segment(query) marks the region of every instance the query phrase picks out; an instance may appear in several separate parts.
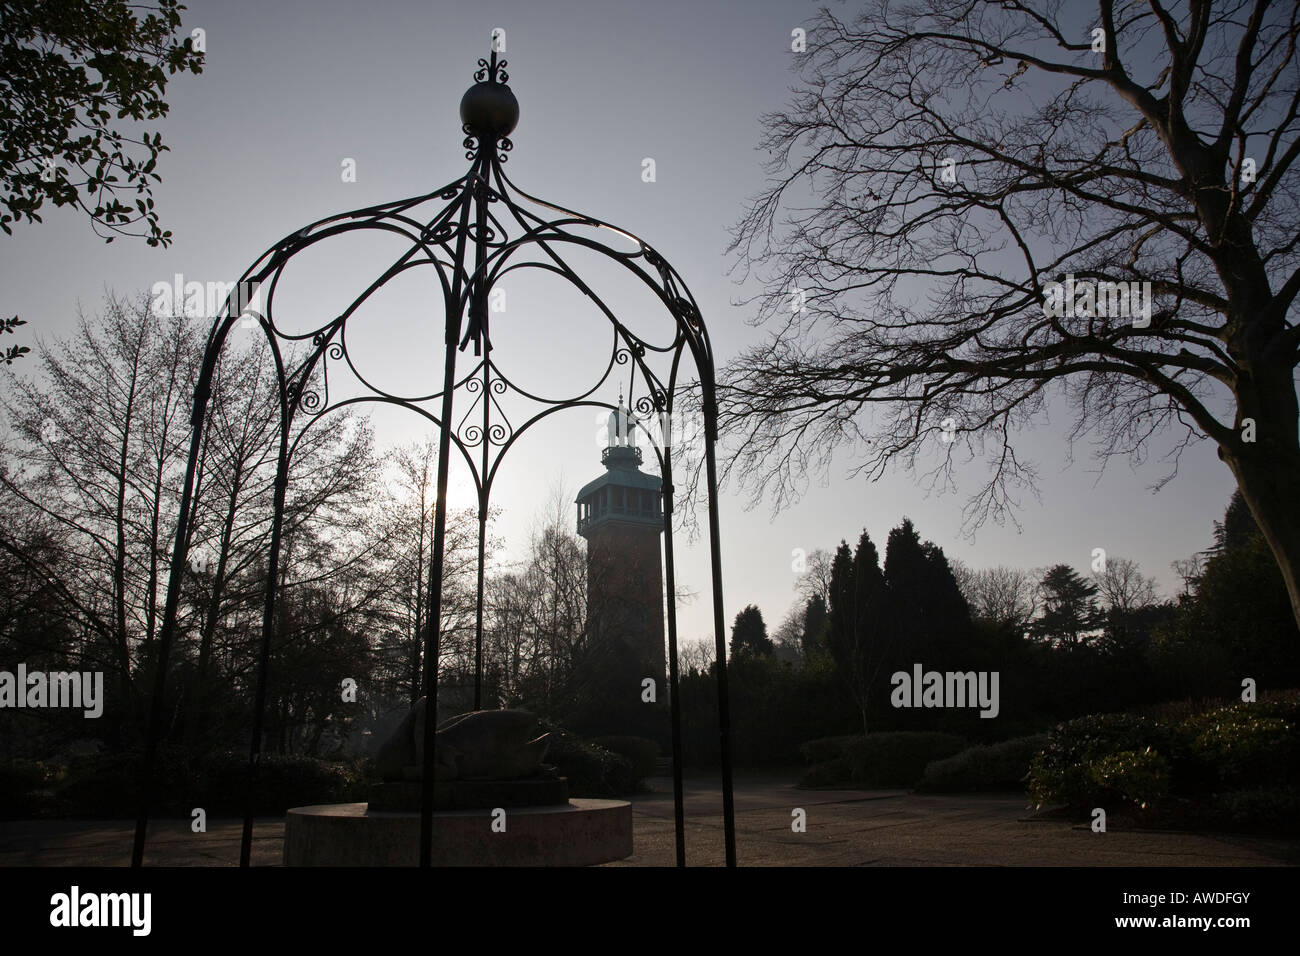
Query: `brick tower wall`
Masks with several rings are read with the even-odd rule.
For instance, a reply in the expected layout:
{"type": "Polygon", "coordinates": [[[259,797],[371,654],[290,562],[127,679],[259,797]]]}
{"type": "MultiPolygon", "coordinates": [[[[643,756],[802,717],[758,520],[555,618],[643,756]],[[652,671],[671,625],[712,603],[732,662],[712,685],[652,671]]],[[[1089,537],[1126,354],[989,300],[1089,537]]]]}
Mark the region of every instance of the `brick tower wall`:
{"type": "Polygon", "coordinates": [[[664,594],[659,528],[610,522],[591,530],[588,537],[588,616],[602,636],[620,639],[639,651],[647,670],[645,676],[654,678],[662,689],[666,673],[664,594]]]}

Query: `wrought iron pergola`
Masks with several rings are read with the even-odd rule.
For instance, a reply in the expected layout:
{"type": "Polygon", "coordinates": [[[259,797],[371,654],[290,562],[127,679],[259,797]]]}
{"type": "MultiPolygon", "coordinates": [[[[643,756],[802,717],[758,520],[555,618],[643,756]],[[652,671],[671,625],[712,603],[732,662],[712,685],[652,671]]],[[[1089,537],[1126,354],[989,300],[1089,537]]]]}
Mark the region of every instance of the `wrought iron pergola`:
{"type": "MultiPolygon", "coordinates": [[[[713,352],[699,308],[676,270],[652,247],[624,230],[524,193],[503,173],[520,109],[494,47],[490,60],[482,59],[460,107],[469,172],[432,193],[336,215],[293,232],[266,251],[242,276],[211,329],[194,397],[191,438],[159,643],[132,865],[142,865],[149,814],[153,768],[163,730],[163,705],[169,655],[174,642],[193,513],[193,493],[214,376],[227,335],[241,316],[253,316],[267,339],[278,377],[279,441],[249,762],[249,784],[239,864],[249,866],[254,800],[263,732],[271,645],[275,629],[285,500],[293,457],[308,429],[326,413],[359,402],[384,403],[414,411],[438,428],[437,487],[425,616],[423,683],[429,714],[437,714],[441,608],[449,465],[454,448],[470,469],[477,497],[478,549],[475,637],[475,709],[482,707],[485,527],[493,484],[507,452],[531,426],[557,412],[583,406],[616,410],[603,399],[613,381],[626,382],[628,404],[642,420],[671,421],[685,387],[679,378],[685,356],[695,365],[701,407],[717,675],[726,865],[736,864],[730,735],[715,452],[717,414],[713,352]],[[612,346],[603,368],[575,394],[555,400],[518,387],[494,362],[488,304],[494,285],[510,272],[541,269],[560,277],[585,294],[608,322],[612,346]],[[433,269],[442,290],[445,329],[442,388],[419,395],[396,395],[377,384],[354,365],[348,344],[349,320],[374,293],[395,277],[422,266],[433,269]],[[362,229],[401,237],[410,247],[335,317],[308,332],[292,333],[275,323],[275,296],[282,273],[293,257],[321,241],[362,229]],[[634,333],[565,259],[577,248],[595,252],[634,276],[656,296],[672,323],[670,339],[657,345],[634,333]],[[532,414],[515,427],[506,416],[498,399],[507,394],[529,405],[532,414]],[[609,229],[633,244],[635,251],[620,251],[588,233],[609,229]],[[355,394],[331,400],[330,378],[348,377],[355,394]],[[469,370],[458,368],[458,356],[474,345],[469,370]],[[289,354],[298,343],[310,344],[303,358],[289,354]],[[258,290],[256,305],[247,304],[251,289],[258,290]]],[[[657,460],[662,481],[668,654],[677,865],[685,866],[680,698],[678,691],[676,593],[673,537],[673,430],[666,427],[653,436],[640,425],[657,460]]],[[[421,808],[421,866],[431,863],[435,719],[426,720],[421,808]]]]}

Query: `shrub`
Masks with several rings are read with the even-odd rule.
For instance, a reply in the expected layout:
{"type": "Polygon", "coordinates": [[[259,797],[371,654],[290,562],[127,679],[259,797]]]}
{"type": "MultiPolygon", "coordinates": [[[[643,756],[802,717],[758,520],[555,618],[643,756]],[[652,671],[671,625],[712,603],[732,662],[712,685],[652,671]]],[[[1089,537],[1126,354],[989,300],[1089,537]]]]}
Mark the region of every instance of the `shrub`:
{"type": "Polygon", "coordinates": [[[1064,803],[1074,808],[1095,806],[1097,783],[1089,774],[1089,766],[1101,758],[1125,752],[1145,753],[1148,749],[1163,753],[1171,753],[1176,750],[1177,735],[1167,727],[1147,718],[1122,713],[1090,715],[1059,724],[1049,733],[1047,744],[1033,761],[1028,780],[1030,796],[1038,803],[1064,803]]]}
{"type": "Polygon", "coordinates": [[[853,741],[861,739],[863,735],[843,735],[812,740],[802,744],[799,749],[805,761],[812,765],[824,763],[838,758],[843,754],[845,747],[853,741]]]}
{"type": "MultiPolygon", "coordinates": [[[[166,748],[160,752],[154,769],[152,813],[187,816],[194,807],[201,806],[211,815],[243,815],[249,762],[246,753],[222,752],[202,760],[191,760],[178,750],[166,748]]],[[[365,780],[356,765],[336,763],[312,757],[263,755],[259,765],[259,779],[252,812],[259,815],[278,815],[295,806],[365,801],[365,780]]],[[[138,774],[140,756],[132,752],[96,756],[69,768],[65,785],[56,792],[60,810],[64,815],[98,817],[131,817],[137,812],[139,800],[138,774]]]]}
{"type": "Polygon", "coordinates": [[[1116,800],[1144,809],[1152,808],[1168,793],[1170,770],[1168,761],[1151,748],[1143,751],[1127,750],[1102,757],[1087,766],[1087,778],[1093,789],[1083,797],[1088,801],[1101,805],[1114,804],[1116,800]]]}
{"type": "Polygon", "coordinates": [[[1275,786],[1300,781],[1300,737],[1297,733],[1297,722],[1284,716],[1288,712],[1285,705],[1268,706],[1262,703],[1238,703],[1204,713],[1184,721],[1180,728],[1203,785],[1210,780],[1233,789],[1253,788],[1268,785],[1275,786]]]}
{"type": "Polygon", "coordinates": [[[0,819],[18,819],[30,817],[36,813],[43,803],[43,790],[48,786],[53,770],[39,761],[29,760],[14,760],[0,765],[0,819]]]}
{"type": "MultiPolygon", "coordinates": [[[[55,794],[62,813],[67,815],[106,818],[132,818],[139,809],[139,777],[142,755],[133,751],[89,755],[68,765],[65,782],[55,794]]],[[[158,749],[153,770],[153,811],[159,813],[187,813],[195,804],[184,806],[188,797],[192,797],[197,774],[190,756],[178,748],[165,746],[158,749]]]]}
{"type": "Polygon", "coordinates": [[[964,748],[965,739],[952,735],[933,732],[900,731],[812,741],[800,748],[804,755],[813,764],[802,782],[803,786],[912,787],[921,779],[929,762],[950,756],[964,748]],[[815,757],[824,757],[831,753],[830,758],[814,762],[815,757]]]}
{"type": "Polygon", "coordinates": [[[950,757],[933,761],[926,766],[920,789],[935,792],[965,792],[991,790],[1023,790],[1034,758],[1046,746],[1048,738],[1044,733],[1012,739],[989,745],[970,747],[950,757]]]}
{"type": "Polygon", "coordinates": [[[1123,714],[1094,715],[1058,725],[1049,736],[1046,748],[1035,758],[1029,776],[1029,793],[1039,803],[1065,803],[1074,811],[1118,801],[1148,809],[1163,801],[1161,816],[1175,825],[1291,833],[1298,827],[1286,815],[1296,813],[1300,785],[1300,693],[1290,691],[1265,695],[1257,702],[1237,702],[1207,710],[1169,708],[1166,712],[1181,719],[1175,724],[1164,724],[1139,716],[1123,714]]]}
{"type": "Polygon", "coordinates": [[[660,750],[658,743],[647,738],[632,736],[604,736],[595,738],[594,743],[614,753],[626,757],[631,763],[637,779],[641,780],[655,774],[660,750]]]}
{"type": "Polygon", "coordinates": [[[555,767],[560,775],[567,778],[570,795],[578,797],[615,797],[635,792],[639,781],[631,760],[605,748],[562,731],[553,731],[545,760],[555,767]]]}
{"type": "Polygon", "coordinates": [[[1300,836],[1300,786],[1240,790],[1216,795],[1211,801],[1212,824],[1223,829],[1266,833],[1288,836],[1300,836]]]}
{"type": "MultiPolygon", "coordinates": [[[[366,781],[358,766],[299,755],[263,755],[259,761],[258,778],[252,813],[259,815],[279,815],[294,807],[321,804],[361,802],[366,800],[366,781]]],[[[205,763],[200,776],[204,803],[200,804],[211,813],[242,815],[245,811],[245,798],[248,775],[248,758],[246,753],[226,752],[215,756],[205,763]]]]}

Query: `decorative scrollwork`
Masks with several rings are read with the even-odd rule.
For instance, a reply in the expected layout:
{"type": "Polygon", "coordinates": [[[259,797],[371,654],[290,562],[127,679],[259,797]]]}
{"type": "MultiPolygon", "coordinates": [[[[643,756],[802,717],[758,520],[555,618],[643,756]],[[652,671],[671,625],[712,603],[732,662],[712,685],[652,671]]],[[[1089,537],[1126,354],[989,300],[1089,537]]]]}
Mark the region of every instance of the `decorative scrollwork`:
{"type": "Polygon", "coordinates": [[[336,360],[342,359],[344,355],[344,350],[341,344],[336,342],[330,344],[326,352],[329,359],[336,360]]]}
{"type": "MultiPolygon", "coordinates": [[[[489,412],[494,408],[498,419],[487,422],[487,439],[490,445],[501,446],[505,445],[513,434],[513,428],[501,407],[491,395],[501,395],[509,391],[509,383],[504,379],[499,377],[490,379],[489,386],[489,398],[480,398],[470,404],[456,429],[457,433],[467,447],[476,447],[482,444],[484,437],[484,431],[481,415],[477,421],[470,421],[475,415],[475,411],[481,409],[480,401],[490,401],[489,412]]],[[[473,396],[481,396],[483,391],[483,381],[477,377],[471,377],[464,382],[464,390],[473,396]]]]}
{"type": "Polygon", "coordinates": [[[667,399],[662,389],[652,385],[648,394],[637,399],[634,404],[634,409],[640,416],[647,416],[654,412],[663,412],[667,405],[667,399]]]}
{"type": "Polygon", "coordinates": [[[632,353],[627,347],[621,347],[616,350],[614,354],[614,361],[620,365],[625,365],[632,359],[632,353]]]}
{"type": "Polygon", "coordinates": [[[697,309],[689,300],[681,297],[674,298],[674,308],[677,313],[694,328],[699,328],[701,324],[701,318],[697,309]]]}
{"type": "Polygon", "coordinates": [[[503,84],[508,83],[509,75],[505,69],[508,61],[501,59],[491,64],[486,58],[478,58],[478,68],[473,75],[475,80],[480,83],[490,80],[503,84]]]}
{"type": "MultiPolygon", "coordinates": [[[[513,148],[513,142],[507,137],[503,136],[498,138],[496,145],[498,162],[503,163],[508,161],[508,154],[513,148]]],[[[491,201],[496,201],[494,196],[491,201]]]]}
{"type": "Polygon", "coordinates": [[[309,388],[304,389],[300,382],[293,381],[286,384],[286,395],[289,400],[290,404],[295,404],[309,414],[314,414],[322,407],[322,395],[314,389],[309,388]]]}

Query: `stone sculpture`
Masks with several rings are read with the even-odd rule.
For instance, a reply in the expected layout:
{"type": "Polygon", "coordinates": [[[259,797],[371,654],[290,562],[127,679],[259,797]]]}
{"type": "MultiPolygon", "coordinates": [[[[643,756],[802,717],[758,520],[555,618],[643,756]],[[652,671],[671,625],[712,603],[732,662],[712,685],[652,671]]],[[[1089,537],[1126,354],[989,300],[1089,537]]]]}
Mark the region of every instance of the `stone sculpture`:
{"type": "MultiPolygon", "coordinates": [[[[435,781],[466,780],[515,780],[537,773],[549,743],[549,734],[541,733],[538,720],[533,714],[519,710],[485,710],[471,712],[450,718],[437,728],[435,736],[435,781]]],[[[384,781],[409,781],[422,779],[424,760],[423,749],[427,699],[421,698],[376,753],[376,771],[384,781]]]]}

